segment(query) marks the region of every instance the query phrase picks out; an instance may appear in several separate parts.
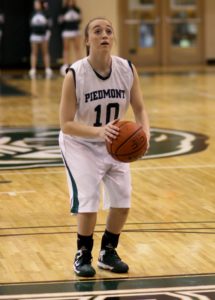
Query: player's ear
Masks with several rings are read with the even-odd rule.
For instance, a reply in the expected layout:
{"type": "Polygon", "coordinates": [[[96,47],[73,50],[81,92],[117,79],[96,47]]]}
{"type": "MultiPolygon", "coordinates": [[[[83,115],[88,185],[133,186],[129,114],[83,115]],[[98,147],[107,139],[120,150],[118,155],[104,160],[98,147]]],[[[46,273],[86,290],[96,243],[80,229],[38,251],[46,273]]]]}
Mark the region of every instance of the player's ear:
{"type": "Polygon", "coordinates": [[[89,46],[89,39],[87,38],[85,38],[85,45],[88,46],[89,46]]]}

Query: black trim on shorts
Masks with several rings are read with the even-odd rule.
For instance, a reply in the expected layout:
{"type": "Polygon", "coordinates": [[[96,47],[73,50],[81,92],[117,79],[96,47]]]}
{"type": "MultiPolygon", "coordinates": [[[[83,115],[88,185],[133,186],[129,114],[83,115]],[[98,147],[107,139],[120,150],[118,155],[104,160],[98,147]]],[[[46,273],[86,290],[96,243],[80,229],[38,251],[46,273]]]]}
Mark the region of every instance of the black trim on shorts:
{"type": "Polygon", "coordinates": [[[73,199],[70,199],[70,201],[72,205],[71,209],[71,213],[77,214],[78,212],[79,204],[78,195],[78,191],[76,183],[74,178],[69,167],[63,154],[61,150],[62,157],[66,168],[69,174],[69,175],[71,182],[73,193],[73,199]]]}

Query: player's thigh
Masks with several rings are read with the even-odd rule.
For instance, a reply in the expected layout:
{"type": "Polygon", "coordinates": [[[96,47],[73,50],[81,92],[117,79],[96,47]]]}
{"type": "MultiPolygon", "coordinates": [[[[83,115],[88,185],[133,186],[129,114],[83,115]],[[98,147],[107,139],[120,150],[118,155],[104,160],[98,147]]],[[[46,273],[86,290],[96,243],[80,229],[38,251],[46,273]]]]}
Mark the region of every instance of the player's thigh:
{"type": "Polygon", "coordinates": [[[125,164],[121,163],[119,165],[114,168],[111,169],[106,175],[103,180],[104,184],[104,204],[105,208],[113,207],[126,208],[130,207],[131,195],[131,177],[129,164],[125,164]]]}
{"type": "Polygon", "coordinates": [[[99,205],[100,193],[100,189],[101,175],[99,171],[99,167],[97,163],[98,157],[97,153],[93,151],[93,147],[87,147],[87,145],[78,142],[65,139],[64,142],[60,141],[60,146],[67,171],[67,178],[70,194],[70,199],[73,199],[76,195],[76,201],[78,201],[79,212],[97,212],[99,205]]]}
{"type": "Polygon", "coordinates": [[[44,55],[48,54],[48,44],[47,40],[44,39],[41,44],[41,48],[43,55],[44,55]]]}

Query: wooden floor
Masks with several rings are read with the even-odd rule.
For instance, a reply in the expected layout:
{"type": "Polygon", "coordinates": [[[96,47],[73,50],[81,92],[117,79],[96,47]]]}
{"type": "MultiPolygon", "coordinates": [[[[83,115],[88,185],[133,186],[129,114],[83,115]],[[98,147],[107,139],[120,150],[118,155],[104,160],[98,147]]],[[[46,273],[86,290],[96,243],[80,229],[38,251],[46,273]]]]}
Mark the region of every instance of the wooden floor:
{"type": "MultiPolygon", "coordinates": [[[[207,274],[215,272],[215,119],[215,73],[208,69],[201,72],[149,73],[141,73],[141,85],[152,128],[152,148],[145,159],[132,163],[131,168],[133,182],[132,207],[128,220],[120,239],[119,254],[130,266],[129,274],[123,275],[113,274],[97,269],[96,279],[115,278],[130,278],[154,276],[166,276],[190,274],[207,274]],[[168,138],[164,130],[175,133],[170,136],[170,144],[174,149],[169,156],[159,157],[159,154],[166,151],[159,142],[168,138]],[[195,151],[189,151],[186,140],[177,145],[177,135],[186,132],[192,135],[191,143],[195,144],[195,151]],[[184,145],[187,150],[179,156],[177,150],[184,145]]],[[[58,112],[62,78],[57,76],[51,80],[40,78],[32,81],[25,77],[15,77],[4,71],[1,80],[0,111],[0,163],[3,167],[0,171],[0,283],[16,283],[27,282],[76,280],[72,267],[73,260],[76,250],[76,219],[70,215],[68,193],[63,165],[20,169],[12,165],[4,167],[1,162],[5,160],[5,155],[14,149],[6,147],[9,137],[8,128],[17,130],[17,135],[21,128],[39,130],[51,127],[59,129],[58,112]]],[[[106,212],[100,210],[94,236],[93,265],[96,266],[102,232],[105,227],[106,212]]],[[[48,152],[42,151],[35,161],[48,152]]],[[[132,119],[131,110],[126,117],[132,119]]],[[[58,148],[54,153],[59,158],[58,148]]]]}

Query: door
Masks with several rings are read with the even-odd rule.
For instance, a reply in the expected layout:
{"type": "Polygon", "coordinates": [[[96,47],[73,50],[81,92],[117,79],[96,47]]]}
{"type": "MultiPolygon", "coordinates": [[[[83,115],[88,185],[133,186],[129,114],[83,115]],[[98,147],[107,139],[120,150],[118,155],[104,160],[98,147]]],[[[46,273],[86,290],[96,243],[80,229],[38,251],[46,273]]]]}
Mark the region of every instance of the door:
{"type": "Polygon", "coordinates": [[[156,65],[168,65],[199,64],[204,62],[203,33],[203,1],[199,0],[120,0],[120,8],[121,12],[120,23],[120,51],[122,56],[127,57],[135,64],[139,66],[156,65]]]}
{"type": "Polygon", "coordinates": [[[122,56],[128,57],[134,64],[139,65],[155,65],[160,64],[161,58],[161,41],[160,37],[162,32],[161,27],[161,7],[160,0],[122,0],[120,9],[122,13],[121,16],[121,25],[120,40],[121,52],[122,56]]]}
{"type": "Polygon", "coordinates": [[[196,64],[200,64],[204,63],[204,54],[203,31],[203,5],[204,1],[200,0],[169,0],[164,8],[165,10],[163,18],[164,24],[164,31],[163,36],[164,40],[163,51],[164,51],[163,64],[165,65],[196,64]]]}

